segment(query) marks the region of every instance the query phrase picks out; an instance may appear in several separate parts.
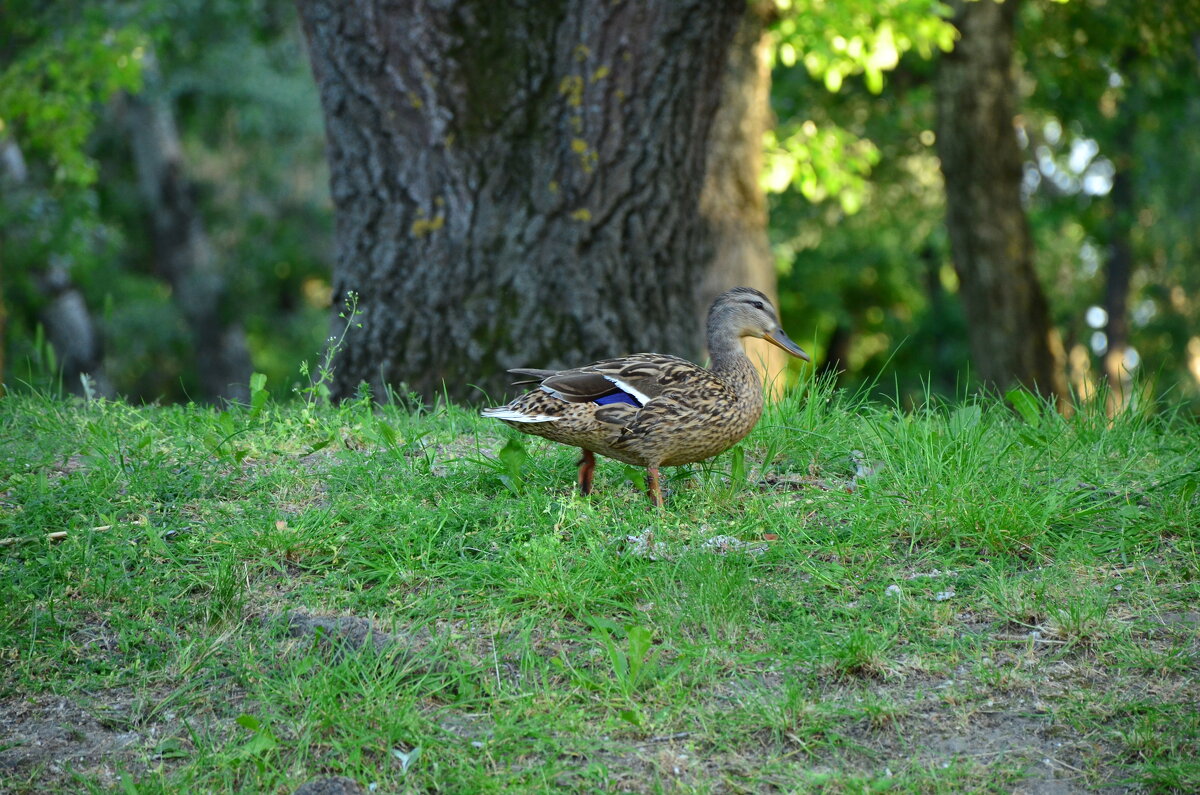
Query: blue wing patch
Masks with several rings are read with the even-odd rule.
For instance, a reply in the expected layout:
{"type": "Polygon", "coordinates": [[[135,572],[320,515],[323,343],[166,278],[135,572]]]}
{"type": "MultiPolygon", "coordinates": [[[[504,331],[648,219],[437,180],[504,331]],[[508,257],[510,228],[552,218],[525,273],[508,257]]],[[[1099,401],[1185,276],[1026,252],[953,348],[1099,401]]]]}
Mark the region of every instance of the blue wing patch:
{"type": "Polygon", "coordinates": [[[618,390],[610,394],[598,398],[594,401],[596,404],[605,405],[620,403],[624,403],[639,407],[643,406],[633,396],[623,391],[618,390]]]}

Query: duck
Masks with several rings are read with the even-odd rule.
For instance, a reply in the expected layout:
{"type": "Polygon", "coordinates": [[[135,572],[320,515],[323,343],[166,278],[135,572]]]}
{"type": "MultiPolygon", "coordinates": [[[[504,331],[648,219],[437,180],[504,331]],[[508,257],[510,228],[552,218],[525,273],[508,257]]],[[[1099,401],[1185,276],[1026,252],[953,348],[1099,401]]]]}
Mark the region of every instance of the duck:
{"type": "Polygon", "coordinates": [[[765,402],[761,377],[743,348],[742,338],[759,337],[806,362],[811,357],[783,331],[776,310],[767,296],[750,287],[736,287],[717,296],[709,310],[705,327],[711,366],[703,367],[680,357],[657,353],[639,353],[565,370],[518,368],[507,371],[520,378],[513,385],[538,385],[505,405],[482,409],[481,416],[498,420],[518,431],[582,449],[577,480],[581,495],[592,493],[596,454],[647,470],[647,494],[656,508],[665,506],[660,483],[660,468],[696,463],[717,456],[748,435],[761,417],[765,402]]]}

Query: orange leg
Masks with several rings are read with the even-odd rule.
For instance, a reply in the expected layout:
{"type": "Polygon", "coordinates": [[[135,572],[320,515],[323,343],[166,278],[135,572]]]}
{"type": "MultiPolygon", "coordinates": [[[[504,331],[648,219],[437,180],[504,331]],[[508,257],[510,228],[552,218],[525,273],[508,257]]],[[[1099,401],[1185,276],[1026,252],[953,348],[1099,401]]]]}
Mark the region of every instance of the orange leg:
{"type": "Polygon", "coordinates": [[[647,466],[648,476],[648,495],[655,506],[661,509],[664,505],[664,500],[661,491],[659,481],[659,472],[657,466],[647,466]]]}
{"type": "Polygon", "coordinates": [[[580,488],[580,493],[585,496],[589,495],[592,490],[595,462],[594,454],[588,450],[583,450],[579,465],[578,481],[580,488]]]}

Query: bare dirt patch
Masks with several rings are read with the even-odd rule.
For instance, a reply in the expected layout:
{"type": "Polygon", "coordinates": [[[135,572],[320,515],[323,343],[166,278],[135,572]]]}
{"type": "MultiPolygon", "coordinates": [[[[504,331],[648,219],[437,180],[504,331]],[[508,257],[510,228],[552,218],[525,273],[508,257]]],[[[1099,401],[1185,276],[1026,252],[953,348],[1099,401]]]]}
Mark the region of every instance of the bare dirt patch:
{"type": "Polygon", "coordinates": [[[122,770],[135,776],[151,766],[170,763],[171,758],[187,751],[186,732],[182,731],[181,716],[171,712],[147,715],[146,705],[160,700],[154,696],[123,689],[70,696],[47,694],[8,698],[0,701],[0,788],[9,787],[15,792],[67,791],[77,775],[109,788],[119,785],[122,770]]]}
{"type": "Polygon", "coordinates": [[[0,758],[0,773],[15,780],[26,779],[32,792],[47,780],[67,778],[72,771],[95,778],[106,785],[116,784],[114,763],[131,759],[135,751],[145,743],[142,733],[123,726],[106,725],[93,714],[69,698],[53,695],[6,699],[0,703],[0,758]]]}

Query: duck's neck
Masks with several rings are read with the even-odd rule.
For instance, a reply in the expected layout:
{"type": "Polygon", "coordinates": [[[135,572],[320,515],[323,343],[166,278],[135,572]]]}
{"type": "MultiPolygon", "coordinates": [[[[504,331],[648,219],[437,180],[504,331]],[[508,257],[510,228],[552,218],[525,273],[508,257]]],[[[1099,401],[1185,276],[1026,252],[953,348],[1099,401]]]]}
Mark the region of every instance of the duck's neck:
{"type": "Polygon", "coordinates": [[[761,403],[762,399],[762,384],[758,372],[745,352],[741,339],[734,336],[709,333],[708,338],[708,346],[711,363],[711,371],[719,376],[733,387],[741,398],[761,403]]]}

